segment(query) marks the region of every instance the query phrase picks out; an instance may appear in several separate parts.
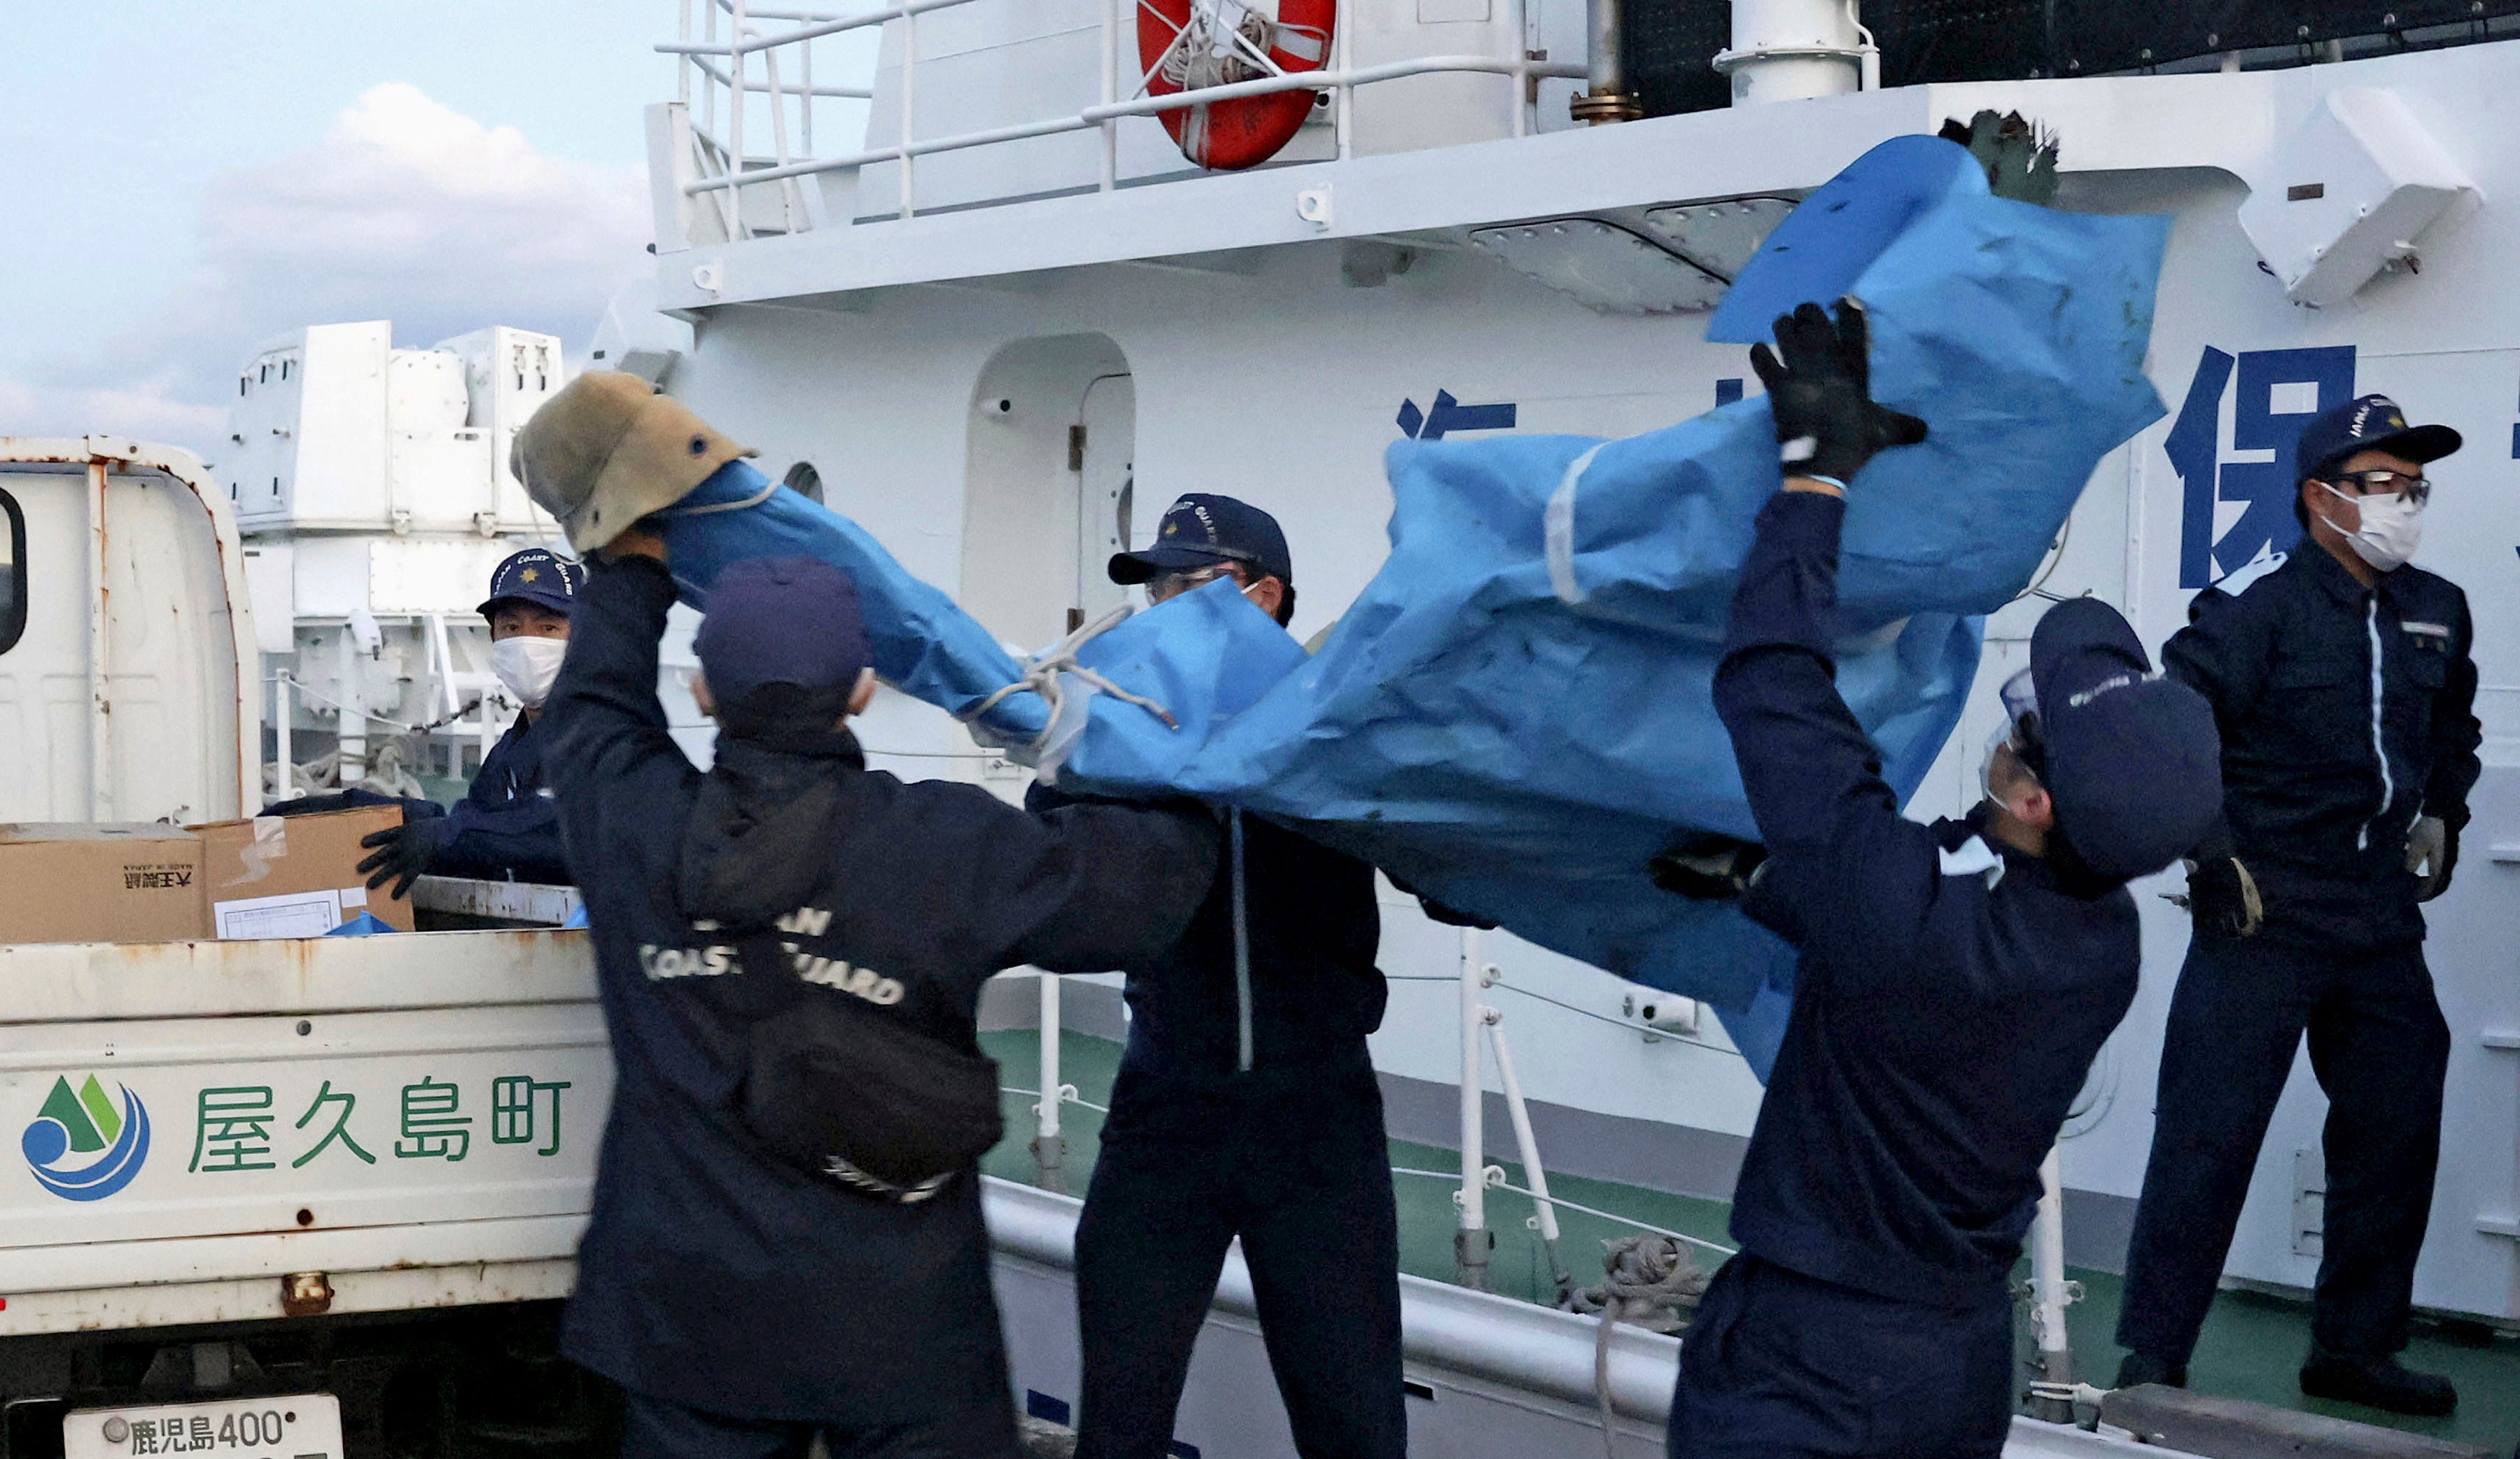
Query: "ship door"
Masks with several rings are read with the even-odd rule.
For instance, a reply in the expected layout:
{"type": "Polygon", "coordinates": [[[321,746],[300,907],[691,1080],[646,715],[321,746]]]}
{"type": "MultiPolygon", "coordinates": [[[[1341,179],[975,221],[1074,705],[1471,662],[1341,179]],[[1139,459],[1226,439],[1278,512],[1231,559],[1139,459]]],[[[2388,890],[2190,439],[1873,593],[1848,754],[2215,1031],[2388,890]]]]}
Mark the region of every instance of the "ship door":
{"type": "Polygon", "coordinates": [[[961,603],[1002,641],[1028,651],[1043,647],[1124,600],[1127,591],[1107,580],[1109,555],[1129,549],[1135,445],[1134,390],[1126,359],[1107,336],[1080,335],[1019,341],[1001,349],[984,368],[973,393],[968,426],[961,603]]]}
{"type": "Polygon", "coordinates": [[[1131,550],[1130,525],[1134,505],[1134,390],[1132,378],[1125,372],[1100,376],[1087,383],[1071,432],[1070,462],[1075,469],[1079,525],[1075,570],[1076,600],[1069,609],[1068,627],[1072,630],[1125,600],[1127,589],[1109,580],[1108,566],[1111,555],[1131,550]]]}

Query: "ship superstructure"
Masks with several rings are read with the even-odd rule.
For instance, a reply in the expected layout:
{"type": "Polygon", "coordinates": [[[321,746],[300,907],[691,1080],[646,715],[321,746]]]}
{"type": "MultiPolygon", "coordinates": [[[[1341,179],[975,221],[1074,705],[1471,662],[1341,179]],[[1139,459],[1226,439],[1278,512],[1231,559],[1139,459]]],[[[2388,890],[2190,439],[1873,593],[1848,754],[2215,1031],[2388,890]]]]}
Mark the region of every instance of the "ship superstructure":
{"type": "Polygon", "coordinates": [[[514,433],[565,380],[566,363],[558,338],[497,325],[427,347],[396,347],[388,320],[309,326],[260,345],[240,366],[220,473],[242,538],[262,661],[267,797],[360,784],[415,794],[468,778],[518,710],[488,669],[487,626],[475,613],[496,563],[521,547],[558,540],[557,524],[534,507],[508,463],[514,433]]]}

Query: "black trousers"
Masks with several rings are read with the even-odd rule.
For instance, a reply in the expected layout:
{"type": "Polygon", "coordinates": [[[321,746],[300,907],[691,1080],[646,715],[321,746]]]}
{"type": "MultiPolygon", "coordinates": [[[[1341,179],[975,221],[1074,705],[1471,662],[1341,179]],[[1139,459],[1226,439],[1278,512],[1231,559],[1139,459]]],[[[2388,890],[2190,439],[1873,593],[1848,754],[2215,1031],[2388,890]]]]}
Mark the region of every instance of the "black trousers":
{"type": "Polygon", "coordinates": [[[1720,1268],[1685,1337],[1667,1436],[1670,1459],[1789,1459],[1793,1456],[1876,1456],[1886,1459],[1997,1459],[2010,1428],[2013,1338],[2011,1296],[1999,1283],[1972,1306],[1943,1307],[1901,1301],[1823,1282],[1743,1253],[1720,1268]]]}
{"type": "Polygon", "coordinates": [[[1353,1067],[1180,1079],[1123,1067],[1075,1240],[1082,1366],[1078,1459],[1160,1459],[1167,1452],[1196,1336],[1210,1305],[1231,1239],[1238,1235],[1250,1270],[1262,1333],[1299,1454],[1306,1459],[1403,1459],[1407,1447],[1395,1208],[1378,1088],[1361,1051],[1353,1067]]]}
{"type": "Polygon", "coordinates": [[[804,1421],[736,1420],[625,1391],[621,1454],[624,1459],[804,1459],[816,1436],[822,1436],[829,1459],[1020,1459],[1011,1395],[1003,1394],[934,1420],[912,1424],[872,1427],[835,1426],[804,1421]]]}
{"type": "Polygon", "coordinates": [[[2344,1355],[2381,1358],[2406,1346],[2413,1270],[2428,1219],[2437,1165],[2449,1035],[2418,942],[2369,952],[2338,952],[2267,941],[2262,937],[2236,941],[2199,938],[2191,944],[2168,1017],[2156,1106],[2156,1128],[2132,1238],[2118,1343],[2182,1364],[2191,1353],[2217,1285],[2266,1131],[2306,1027],[2312,1068],[2331,1103],[2323,1133],[2326,1173],[2323,1254],[2317,1276],[2313,1336],[2319,1346],[2344,1355]]]}

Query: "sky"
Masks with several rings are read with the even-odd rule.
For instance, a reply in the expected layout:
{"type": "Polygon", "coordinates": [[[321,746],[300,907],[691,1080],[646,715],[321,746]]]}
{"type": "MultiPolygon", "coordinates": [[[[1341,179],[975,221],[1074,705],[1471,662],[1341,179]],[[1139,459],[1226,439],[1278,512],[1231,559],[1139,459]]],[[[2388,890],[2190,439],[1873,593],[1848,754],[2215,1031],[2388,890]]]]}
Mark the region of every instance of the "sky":
{"type": "Polygon", "coordinates": [[[307,324],[391,318],[397,346],[423,346],[496,322],[551,332],[580,354],[607,299],[652,261],[642,109],[675,94],[674,61],[651,48],[675,34],[677,0],[99,0],[91,5],[13,5],[7,53],[0,56],[0,434],[117,434],[193,447],[215,461],[237,366],[264,341],[307,324]]]}

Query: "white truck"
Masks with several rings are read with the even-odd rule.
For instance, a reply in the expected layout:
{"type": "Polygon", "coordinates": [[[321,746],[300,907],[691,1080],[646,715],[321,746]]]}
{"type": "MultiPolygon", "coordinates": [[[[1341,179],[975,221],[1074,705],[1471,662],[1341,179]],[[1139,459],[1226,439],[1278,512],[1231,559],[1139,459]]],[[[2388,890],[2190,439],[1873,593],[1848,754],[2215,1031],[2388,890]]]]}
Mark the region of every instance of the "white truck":
{"type": "MultiPolygon", "coordinates": [[[[555,1355],[554,1327],[585,1210],[612,1074],[583,933],[529,929],[292,940],[0,944],[0,1117],[19,1144],[0,1190],[0,1459],[185,1453],[273,1459],[363,1453],[604,1450],[602,1411],[555,1355]]],[[[258,664],[239,537],[224,493],[190,452],[89,437],[0,443],[0,822],[202,822],[259,810],[258,664]]]]}

